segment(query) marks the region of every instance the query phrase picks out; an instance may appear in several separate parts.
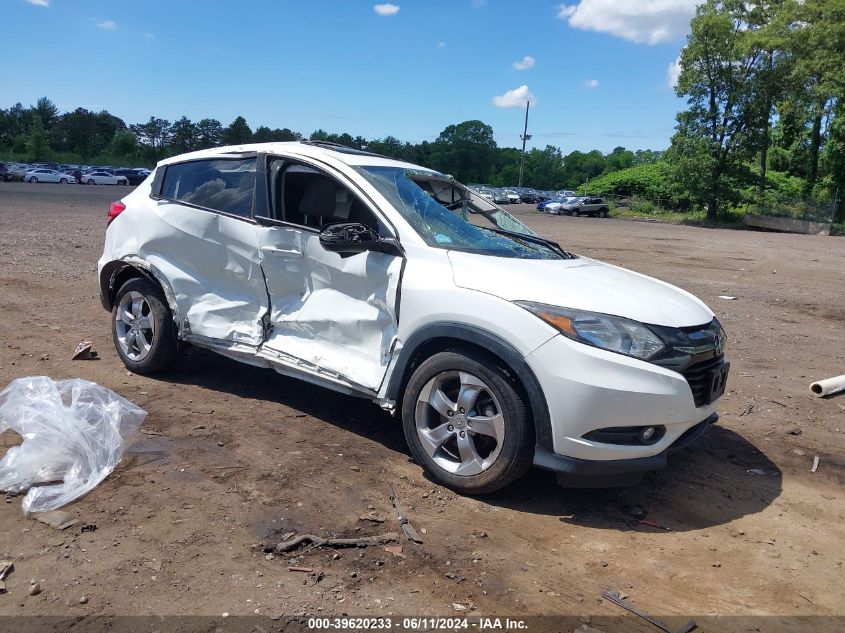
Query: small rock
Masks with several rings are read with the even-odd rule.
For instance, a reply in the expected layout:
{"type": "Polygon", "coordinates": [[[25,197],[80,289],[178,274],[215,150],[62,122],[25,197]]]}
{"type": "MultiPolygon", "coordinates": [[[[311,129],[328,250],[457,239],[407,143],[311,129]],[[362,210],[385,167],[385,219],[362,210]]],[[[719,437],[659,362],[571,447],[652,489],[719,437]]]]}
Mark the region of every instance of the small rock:
{"type": "Polygon", "coordinates": [[[385,517],[373,511],[359,517],[359,520],[364,521],[368,521],[376,523],[384,523],[387,519],[385,517]]]}
{"type": "Polygon", "coordinates": [[[354,571],[349,574],[351,578],[357,578],[358,575],[356,571],[355,573],[354,571]]]}
{"type": "Polygon", "coordinates": [[[787,433],[794,436],[798,436],[802,434],[804,430],[800,427],[794,427],[788,430],[787,429],[787,433]]]}
{"type": "Polygon", "coordinates": [[[487,538],[488,534],[484,531],[478,530],[472,532],[472,535],[477,538],[487,538]]]}
{"type": "Polygon", "coordinates": [[[721,563],[717,561],[715,562],[713,562],[712,565],[715,568],[717,568],[721,567],[721,563]]]}
{"type": "Polygon", "coordinates": [[[805,451],[804,451],[800,449],[792,449],[791,451],[794,455],[801,456],[802,456],[806,455],[805,451]]]}
{"type": "Polygon", "coordinates": [[[268,553],[265,555],[265,559],[269,561],[270,561],[274,560],[275,556],[273,553],[268,553]]]}
{"type": "Polygon", "coordinates": [[[468,608],[464,605],[459,603],[453,603],[452,607],[453,605],[454,610],[459,611],[464,611],[468,608]]]}
{"type": "Polygon", "coordinates": [[[339,560],[341,557],[342,556],[338,553],[334,553],[332,557],[333,560],[339,560]]]}
{"type": "Polygon", "coordinates": [[[601,567],[607,567],[609,563],[606,561],[600,561],[600,563],[599,563],[601,567]]]}
{"type": "Polygon", "coordinates": [[[635,518],[641,518],[645,516],[645,509],[638,505],[632,506],[629,511],[629,514],[635,518]]]}
{"type": "Polygon", "coordinates": [[[89,598],[88,597],[83,595],[79,599],[79,603],[82,604],[86,604],[89,602],[89,598]]]}
{"type": "Polygon", "coordinates": [[[33,580],[30,585],[28,592],[30,596],[35,596],[39,594],[42,590],[40,585],[37,581],[33,580]]]}

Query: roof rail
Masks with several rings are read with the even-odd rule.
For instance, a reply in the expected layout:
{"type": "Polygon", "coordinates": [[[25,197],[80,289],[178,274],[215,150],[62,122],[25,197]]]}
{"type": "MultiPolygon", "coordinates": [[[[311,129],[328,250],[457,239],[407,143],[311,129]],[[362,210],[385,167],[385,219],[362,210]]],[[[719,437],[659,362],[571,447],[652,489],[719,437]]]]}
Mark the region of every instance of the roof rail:
{"type": "Polygon", "coordinates": [[[349,154],[371,156],[385,158],[391,158],[382,155],[351,147],[338,143],[322,140],[299,140],[303,144],[328,149],[339,152],[349,154]]]}

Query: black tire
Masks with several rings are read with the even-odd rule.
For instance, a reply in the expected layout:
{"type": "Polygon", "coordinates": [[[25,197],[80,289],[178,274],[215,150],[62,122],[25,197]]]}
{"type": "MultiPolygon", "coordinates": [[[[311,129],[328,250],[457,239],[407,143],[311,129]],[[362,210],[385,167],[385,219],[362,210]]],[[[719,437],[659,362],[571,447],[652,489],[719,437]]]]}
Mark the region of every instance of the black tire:
{"type": "Polygon", "coordinates": [[[61,178],[60,180],[60,184],[68,184],[68,180],[65,178],[61,178]]]}
{"type": "Polygon", "coordinates": [[[118,185],[125,186],[128,184],[126,180],[124,179],[123,179],[118,182],[118,185]]]}
{"type": "Polygon", "coordinates": [[[519,479],[532,466],[534,445],[534,431],[525,396],[498,359],[476,351],[467,349],[456,349],[437,353],[423,362],[414,370],[404,392],[401,411],[404,433],[413,457],[437,481],[462,494],[486,494],[498,490],[519,479]],[[418,399],[423,389],[429,381],[444,373],[455,371],[467,372],[481,379],[500,404],[504,420],[504,436],[499,453],[492,464],[478,474],[467,476],[452,473],[437,464],[424,449],[416,428],[416,408],[418,399]]]}
{"type": "Polygon", "coordinates": [[[178,359],[179,351],[178,331],[172,313],[160,288],[145,278],[133,278],[124,283],[116,294],[112,311],[112,332],[115,349],[127,369],[137,374],[151,374],[164,371],[172,367],[178,359]],[[142,295],[149,307],[148,317],[152,323],[152,338],[149,351],[142,359],[134,360],[125,353],[118,339],[118,313],[123,297],[133,291],[142,295]]]}
{"type": "Polygon", "coordinates": [[[608,210],[606,209],[601,209],[599,213],[600,218],[604,218],[608,217],[608,210]]]}
{"type": "Polygon", "coordinates": [[[578,217],[579,215],[579,214],[578,210],[574,209],[569,214],[573,217],[578,217]]]}
{"type": "Polygon", "coordinates": [[[88,185],[95,185],[96,183],[94,179],[88,179],[87,182],[88,185]]]}
{"type": "Polygon", "coordinates": [[[38,178],[34,176],[31,176],[29,180],[30,183],[38,183],[38,178]]]}

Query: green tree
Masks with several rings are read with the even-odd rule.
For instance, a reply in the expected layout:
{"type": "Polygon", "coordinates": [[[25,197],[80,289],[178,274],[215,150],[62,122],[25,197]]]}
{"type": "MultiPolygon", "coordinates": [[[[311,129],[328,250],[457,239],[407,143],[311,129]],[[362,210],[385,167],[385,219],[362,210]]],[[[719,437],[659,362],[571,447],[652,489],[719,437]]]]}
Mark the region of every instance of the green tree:
{"type": "Polygon", "coordinates": [[[224,145],[237,145],[251,143],[253,136],[252,131],[244,117],[238,115],[232,123],[223,130],[222,141],[224,145]]]}
{"type": "Polygon", "coordinates": [[[217,119],[205,118],[199,121],[196,125],[198,137],[197,149],[205,149],[220,146],[223,141],[223,128],[221,123],[217,119]]]}
{"type": "Polygon", "coordinates": [[[741,0],[710,0],[700,6],[691,22],[691,34],[681,56],[681,72],[676,90],[678,95],[687,97],[688,109],[677,116],[676,134],[672,138],[673,178],[677,186],[686,189],[686,196],[692,202],[706,205],[708,220],[717,220],[724,205],[737,201],[739,189],[752,177],[746,162],[753,156],[759,110],[759,74],[763,52],[757,34],[749,28],[748,4],[741,0]]]}
{"type": "Polygon", "coordinates": [[[29,161],[32,162],[49,158],[50,150],[46,133],[42,122],[40,116],[33,116],[28,133],[28,139],[26,143],[26,149],[29,161]]]}
{"type": "Polygon", "coordinates": [[[174,122],[171,128],[170,144],[175,153],[179,154],[193,151],[199,147],[199,133],[196,125],[193,124],[189,118],[183,116],[174,122]]]}
{"type": "Polygon", "coordinates": [[[37,100],[36,104],[32,109],[32,113],[39,117],[45,131],[49,131],[57,118],[59,113],[59,109],[51,100],[46,97],[42,97],[37,100]]]}
{"type": "Polygon", "coordinates": [[[430,165],[436,169],[453,175],[456,179],[466,182],[486,182],[496,164],[497,150],[492,127],[478,120],[471,120],[446,127],[431,146],[430,165]]]}

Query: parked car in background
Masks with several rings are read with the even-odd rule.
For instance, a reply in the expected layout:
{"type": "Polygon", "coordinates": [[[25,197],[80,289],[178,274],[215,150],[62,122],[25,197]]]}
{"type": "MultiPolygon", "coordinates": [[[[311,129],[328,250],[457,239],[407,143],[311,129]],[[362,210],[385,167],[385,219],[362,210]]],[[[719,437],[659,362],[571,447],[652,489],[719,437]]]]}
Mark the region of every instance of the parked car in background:
{"type": "Polygon", "coordinates": [[[52,169],[40,168],[27,171],[24,175],[24,181],[32,183],[45,182],[50,183],[73,184],[77,182],[76,178],[71,175],[52,169]]]}
{"type": "Polygon", "coordinates": [[[579,197],[565,197],[563,198],[555,198],[554,200],[547,202],[544,206],[543,211],[548,214],[555,215],[561,215],[561,209],[566,205],[572,205],[577,204],[579,197]]]}
{"type": "Polygon", "coordinates": [[[133,169],[118,169],[113,172],[113,175],[117,177],[122,177],[126,179],[128,184],[132,186],[136,186],[142,183],[146,178],[148,174],[144,175],[143,173],[133,169]]]}
{"type": "Polygon", "coordinates": [[[31,170],[35,169],[35,167],[31,165],[25,164],[16,164],[10,168],[11,180],[23,181],[26,173],[31,170]]]}
{"type": "Polygon", "coordinates": [[[129,184],[128,177],[116,175],[105,171],[97,171],[82,175],[84,184],[93,185],[125,185],[129,184]]]}
{"type": "Polygon", "coordinates": [[[509,204],[516,204],[520,203],[520,195],[516,191],[512,190],[504,190],[503,194],[504,193],[507,197],[509,204]]]}
{"type": "Polygon", "coordinates": [[[572,202],[562,204],[558,213],[562,215],[568,215],[572,216],[587,215],[602,217],[607,217],[609,210],[607,204],[602,198],[594,197],[581,197],[572,202]]]}
{"type": "MultiPolygon", "coordinates": [[[[690,444],[718,419],[715,406],[724,393],[730,365],[725,355],[725,332],[711,310],[693,295],[656,279],[571,253],[538,235],[514,217],[446,175],[427,168],[335,145],[309,141],[220,147],[160,161],[154,176],[110,206],[98,274],[101,303],[107,311],[117,355],[133,374],[152,374],[174,366],[185,342],[341,392],[365,397],[397,415],[414,459],[439,482],[462,493],[490,493],[518,479],[533,465],[558,473],[560,483],[605,486],[636,482],[644,472],[664,468],[669,454],[690,444]]],[[[321,444],[318,432],[309,441],[321,444]]]]}
{"type": "Polygon", "coordinates": [[[493,202],[497,204],[510,204],[510,199],[506,193],[502,190],[492,190],[493,198],[493,202]]]}
{"type": "Polygon", "coordinates": [[[7,181],[12,180],[12,174],[9,166],[5,163],[0,163],[0,180],[7,181]]]}

